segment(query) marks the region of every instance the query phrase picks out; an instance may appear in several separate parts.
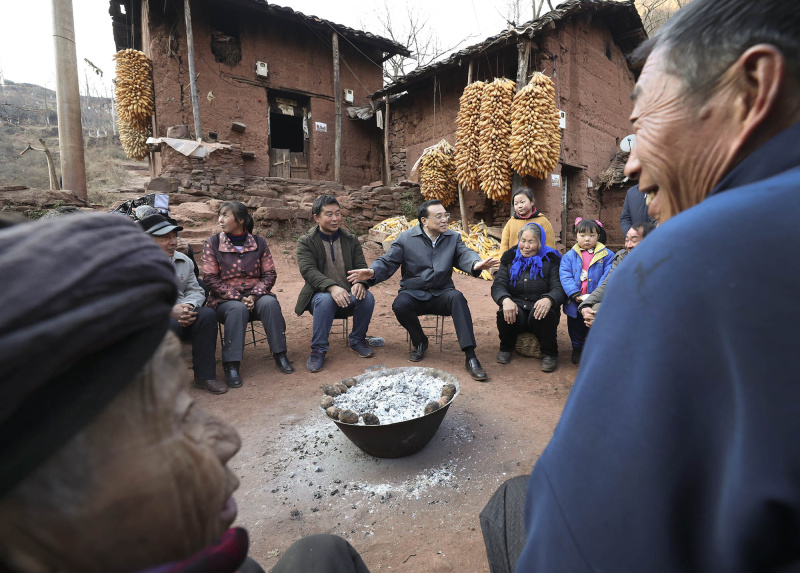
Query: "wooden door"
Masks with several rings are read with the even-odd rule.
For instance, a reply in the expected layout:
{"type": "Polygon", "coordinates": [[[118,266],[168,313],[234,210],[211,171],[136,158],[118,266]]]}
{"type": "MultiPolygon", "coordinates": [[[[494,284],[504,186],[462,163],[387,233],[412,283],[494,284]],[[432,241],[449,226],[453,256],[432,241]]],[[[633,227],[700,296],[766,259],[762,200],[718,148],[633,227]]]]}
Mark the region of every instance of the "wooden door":
{"type": "Polygon", "coordinates": [[[290,151],[287,149],[280,149],[272,148],[270,151],[270,176],[273,177],[290,178],[291,169],[290,162],[290,151]]]}

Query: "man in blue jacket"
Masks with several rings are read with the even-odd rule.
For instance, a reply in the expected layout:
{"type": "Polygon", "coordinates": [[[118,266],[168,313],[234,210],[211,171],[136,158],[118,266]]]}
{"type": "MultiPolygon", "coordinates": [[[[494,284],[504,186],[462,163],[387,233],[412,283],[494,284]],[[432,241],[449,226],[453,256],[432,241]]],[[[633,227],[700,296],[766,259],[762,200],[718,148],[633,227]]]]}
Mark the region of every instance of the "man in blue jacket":
{"type": "Polygon", "coordinates": [[[797,267],[792,257],[796,243],[795,222],[800,206],[800,16],[796,3],[783,0],[693,0],[637,51],[633,58],[646,61],[634,91],[632,121],[638,138],[625,172],[654,197],[649,212],[663,223],[619,268],[606,293],[571,394],[553,436],[531,475],[525,500],[526,541],[516,566],[518,572],[646,571],[650,573],[686,571],[800,571],[800,377],[797,358],[799,312],[797,267]]]}
{"type": "Polygon", "coordinates": [[[482,260],[479,255],[464,244],[459,233],[448,229],[449,214],[439,200],[431,200],[420,204],[417,214],[419,224],[399,235],[386,254],[376,259],[368,269],[357,269],[349,272],[349,282],[368,281],[373,285],[389,278],[402,266],[399,293],[393,304],[393,310],[400,324],[408,331],[413,347],[408,360],[415,362],[421,361],[429,344],[420,323],[419,316],[425,314],[451,316],[461,349],[465,354],[465,367],[473,379],[485,382],[488,378],[475,353],[476,346],[471,315],[466,299],[460,291],[456,290],[452,278],[453,266],[476,277],[483,271],[500,265],[498,259],[493,257],[482,260]]]}

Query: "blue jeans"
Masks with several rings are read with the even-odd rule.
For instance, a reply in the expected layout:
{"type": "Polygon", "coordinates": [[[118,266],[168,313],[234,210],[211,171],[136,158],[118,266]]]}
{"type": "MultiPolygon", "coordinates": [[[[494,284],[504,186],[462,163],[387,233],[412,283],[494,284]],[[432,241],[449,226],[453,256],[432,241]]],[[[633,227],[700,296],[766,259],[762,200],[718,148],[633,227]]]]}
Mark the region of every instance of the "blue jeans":
{"type": "Polygon", "coordinates": [[[367,330],[372,316],[375,302],[372,294],[368,291],[364,299],[358,300],[354,295],[350,295],[350,303],[346,309],[338,306],[330,293],[316,293],[312,298],[309,310],[313,316],[313,324],[311,350],[318,352],[327,352],[329,348],[328,339],[333,320],[337,318],[353,317],[353,326],[349,336],[349,342],[351,346],[366,337],[367,330]]]}

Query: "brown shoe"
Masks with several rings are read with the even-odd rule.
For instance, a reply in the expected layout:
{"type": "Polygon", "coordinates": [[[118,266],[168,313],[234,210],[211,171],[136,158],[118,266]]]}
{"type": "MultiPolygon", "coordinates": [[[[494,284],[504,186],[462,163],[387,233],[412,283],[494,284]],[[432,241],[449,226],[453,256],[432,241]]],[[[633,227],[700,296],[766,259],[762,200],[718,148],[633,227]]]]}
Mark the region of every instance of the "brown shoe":
{"type": "Polygon", "coordinates": [[[228,387],[225,383],[220,381],[216,379],[204,380],[200,380],[194,379],[194,386],[197,388],[204,389],[213,394],[222,394],[228,391],[228,387]]]}

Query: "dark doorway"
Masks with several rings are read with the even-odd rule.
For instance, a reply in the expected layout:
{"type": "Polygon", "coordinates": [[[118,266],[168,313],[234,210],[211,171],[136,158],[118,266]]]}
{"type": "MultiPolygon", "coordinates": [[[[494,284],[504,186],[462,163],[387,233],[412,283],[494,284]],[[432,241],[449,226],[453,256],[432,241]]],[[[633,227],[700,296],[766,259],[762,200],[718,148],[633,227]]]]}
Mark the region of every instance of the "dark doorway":
{"type": "Polygon", "coordinates": [[[303,152],[305,143],[303,125],[303,117],[298,117],[275,113],[270,114],[271,147],[281,149],[287,149],[291,152],[303,152]]]}

